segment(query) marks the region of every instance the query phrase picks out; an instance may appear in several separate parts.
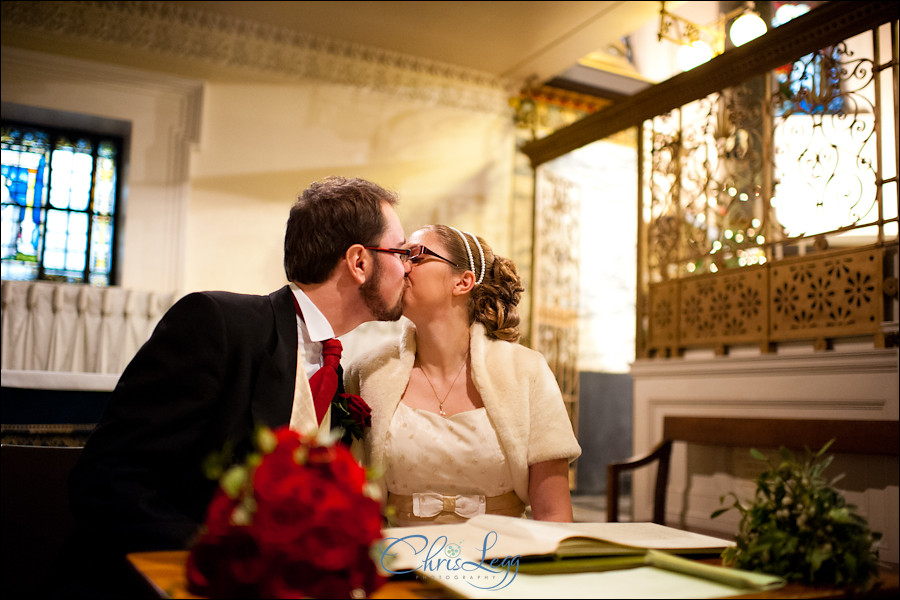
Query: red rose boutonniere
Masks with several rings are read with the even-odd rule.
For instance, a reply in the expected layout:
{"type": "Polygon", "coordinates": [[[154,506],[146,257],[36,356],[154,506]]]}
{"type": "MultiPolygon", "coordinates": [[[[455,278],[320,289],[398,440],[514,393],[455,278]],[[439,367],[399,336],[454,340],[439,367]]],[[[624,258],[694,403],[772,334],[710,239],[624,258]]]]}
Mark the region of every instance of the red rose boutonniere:
{"type": "Polygon", "coordinates": [[[232,466],[221,477],[219,487],[209,507],[203,531],[191,548],[186,567],[189,590],[193,593],[215,598],[334,598],[367,597],[384,582],[370,553],[381,537],[381,516],[379,503],[367,494],[368,483],[365,471],[355,460],[347,447],[341,444],[325,444],[304,437],[284,427],[273,431],[261,428],[257,436],[258,451],[250,454],[244,464],[232,466]]]}
{"type": "Polygon", "coordinates": [[[332,403],[332,426],[339,426],[345,431],[341,441],[349,446],[354,439],[358,440],[363,437],[365,429],[371,426],[371,411],[369,406],[360,396],[356,395],[343,393],[336,396],[332,403]]]}

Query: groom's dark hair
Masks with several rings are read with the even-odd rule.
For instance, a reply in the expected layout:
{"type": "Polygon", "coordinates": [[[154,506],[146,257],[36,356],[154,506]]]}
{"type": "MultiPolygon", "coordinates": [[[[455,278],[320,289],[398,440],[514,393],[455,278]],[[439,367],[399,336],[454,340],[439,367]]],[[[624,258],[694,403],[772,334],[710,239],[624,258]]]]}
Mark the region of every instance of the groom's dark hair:
{"type": "Polygon", "coordinates": [[[333,176],[313,183],[300,194],[291,209],[287,223],[284,244],[284,267],[288,280],[303,284],[312,284],[324,282],[351,245],[376,246],[384,233],[386,225],[381,203],[396,205],[398,201],[397,195],[367,180],[333,176]]]}

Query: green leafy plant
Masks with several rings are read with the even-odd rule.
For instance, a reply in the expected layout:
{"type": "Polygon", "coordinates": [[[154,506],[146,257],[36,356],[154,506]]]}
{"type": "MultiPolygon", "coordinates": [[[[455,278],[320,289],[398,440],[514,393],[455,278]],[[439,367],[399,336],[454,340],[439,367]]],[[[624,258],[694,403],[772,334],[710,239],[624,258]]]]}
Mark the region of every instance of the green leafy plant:
{"type": "Polygon", "coordinates": [[[753,448],[750,453],[756,458],[767,462],[769,466],[757,479],[755,497],[751,503],[745,504],[733,493],[719,498],[722,505],[729,496],[734,499],[732,505],[712,512],[712,519],[734,508],[740,513],[741,518],[735,546],[726,549],[722,556],[726,563],[739,568],[783,576],[786,580],[819,585],[829,585],[865,590],[870,588],[878,569],[877,551],[873,545],[882,535],[870,531],[867,523],[833,486],[843,475],[827,480],[823,474],[834,458],[824,454],[835,440],[830,440],[815,454],[807,449],[805,459],[797,460],[792,453],[781,447],[779,460],[771,460],[753,448]]]}

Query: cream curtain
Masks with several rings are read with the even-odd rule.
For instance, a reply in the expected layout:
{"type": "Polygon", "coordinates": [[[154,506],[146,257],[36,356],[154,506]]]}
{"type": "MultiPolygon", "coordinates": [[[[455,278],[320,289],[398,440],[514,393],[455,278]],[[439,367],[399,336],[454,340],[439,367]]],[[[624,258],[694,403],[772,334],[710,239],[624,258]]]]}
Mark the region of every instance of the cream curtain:
{"type": "Polygon", "coordinates": [[[147,340],[159,319],[175,300],[174,294],[162,294],[111,287],[102,288],[84,285],[36,282],[2,281],[2,370],[14,370],[117,374],[122,371],[141,345],[147,340]]]}

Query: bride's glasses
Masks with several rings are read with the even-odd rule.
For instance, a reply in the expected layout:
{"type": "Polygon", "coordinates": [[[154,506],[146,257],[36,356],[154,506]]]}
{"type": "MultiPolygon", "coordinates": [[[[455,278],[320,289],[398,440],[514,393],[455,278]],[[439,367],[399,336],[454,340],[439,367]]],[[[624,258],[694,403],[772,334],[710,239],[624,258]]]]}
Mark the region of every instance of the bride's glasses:
{"type": "Polygon", "coordinates": [[[429,256],[432,256],[448,263],[455,267],[459,267],[454,262],[436,253],[423,245],[417,245],[410,248],[410,252],[409,259],[413,264],[417,264],[421,262],[429,256]]]}

